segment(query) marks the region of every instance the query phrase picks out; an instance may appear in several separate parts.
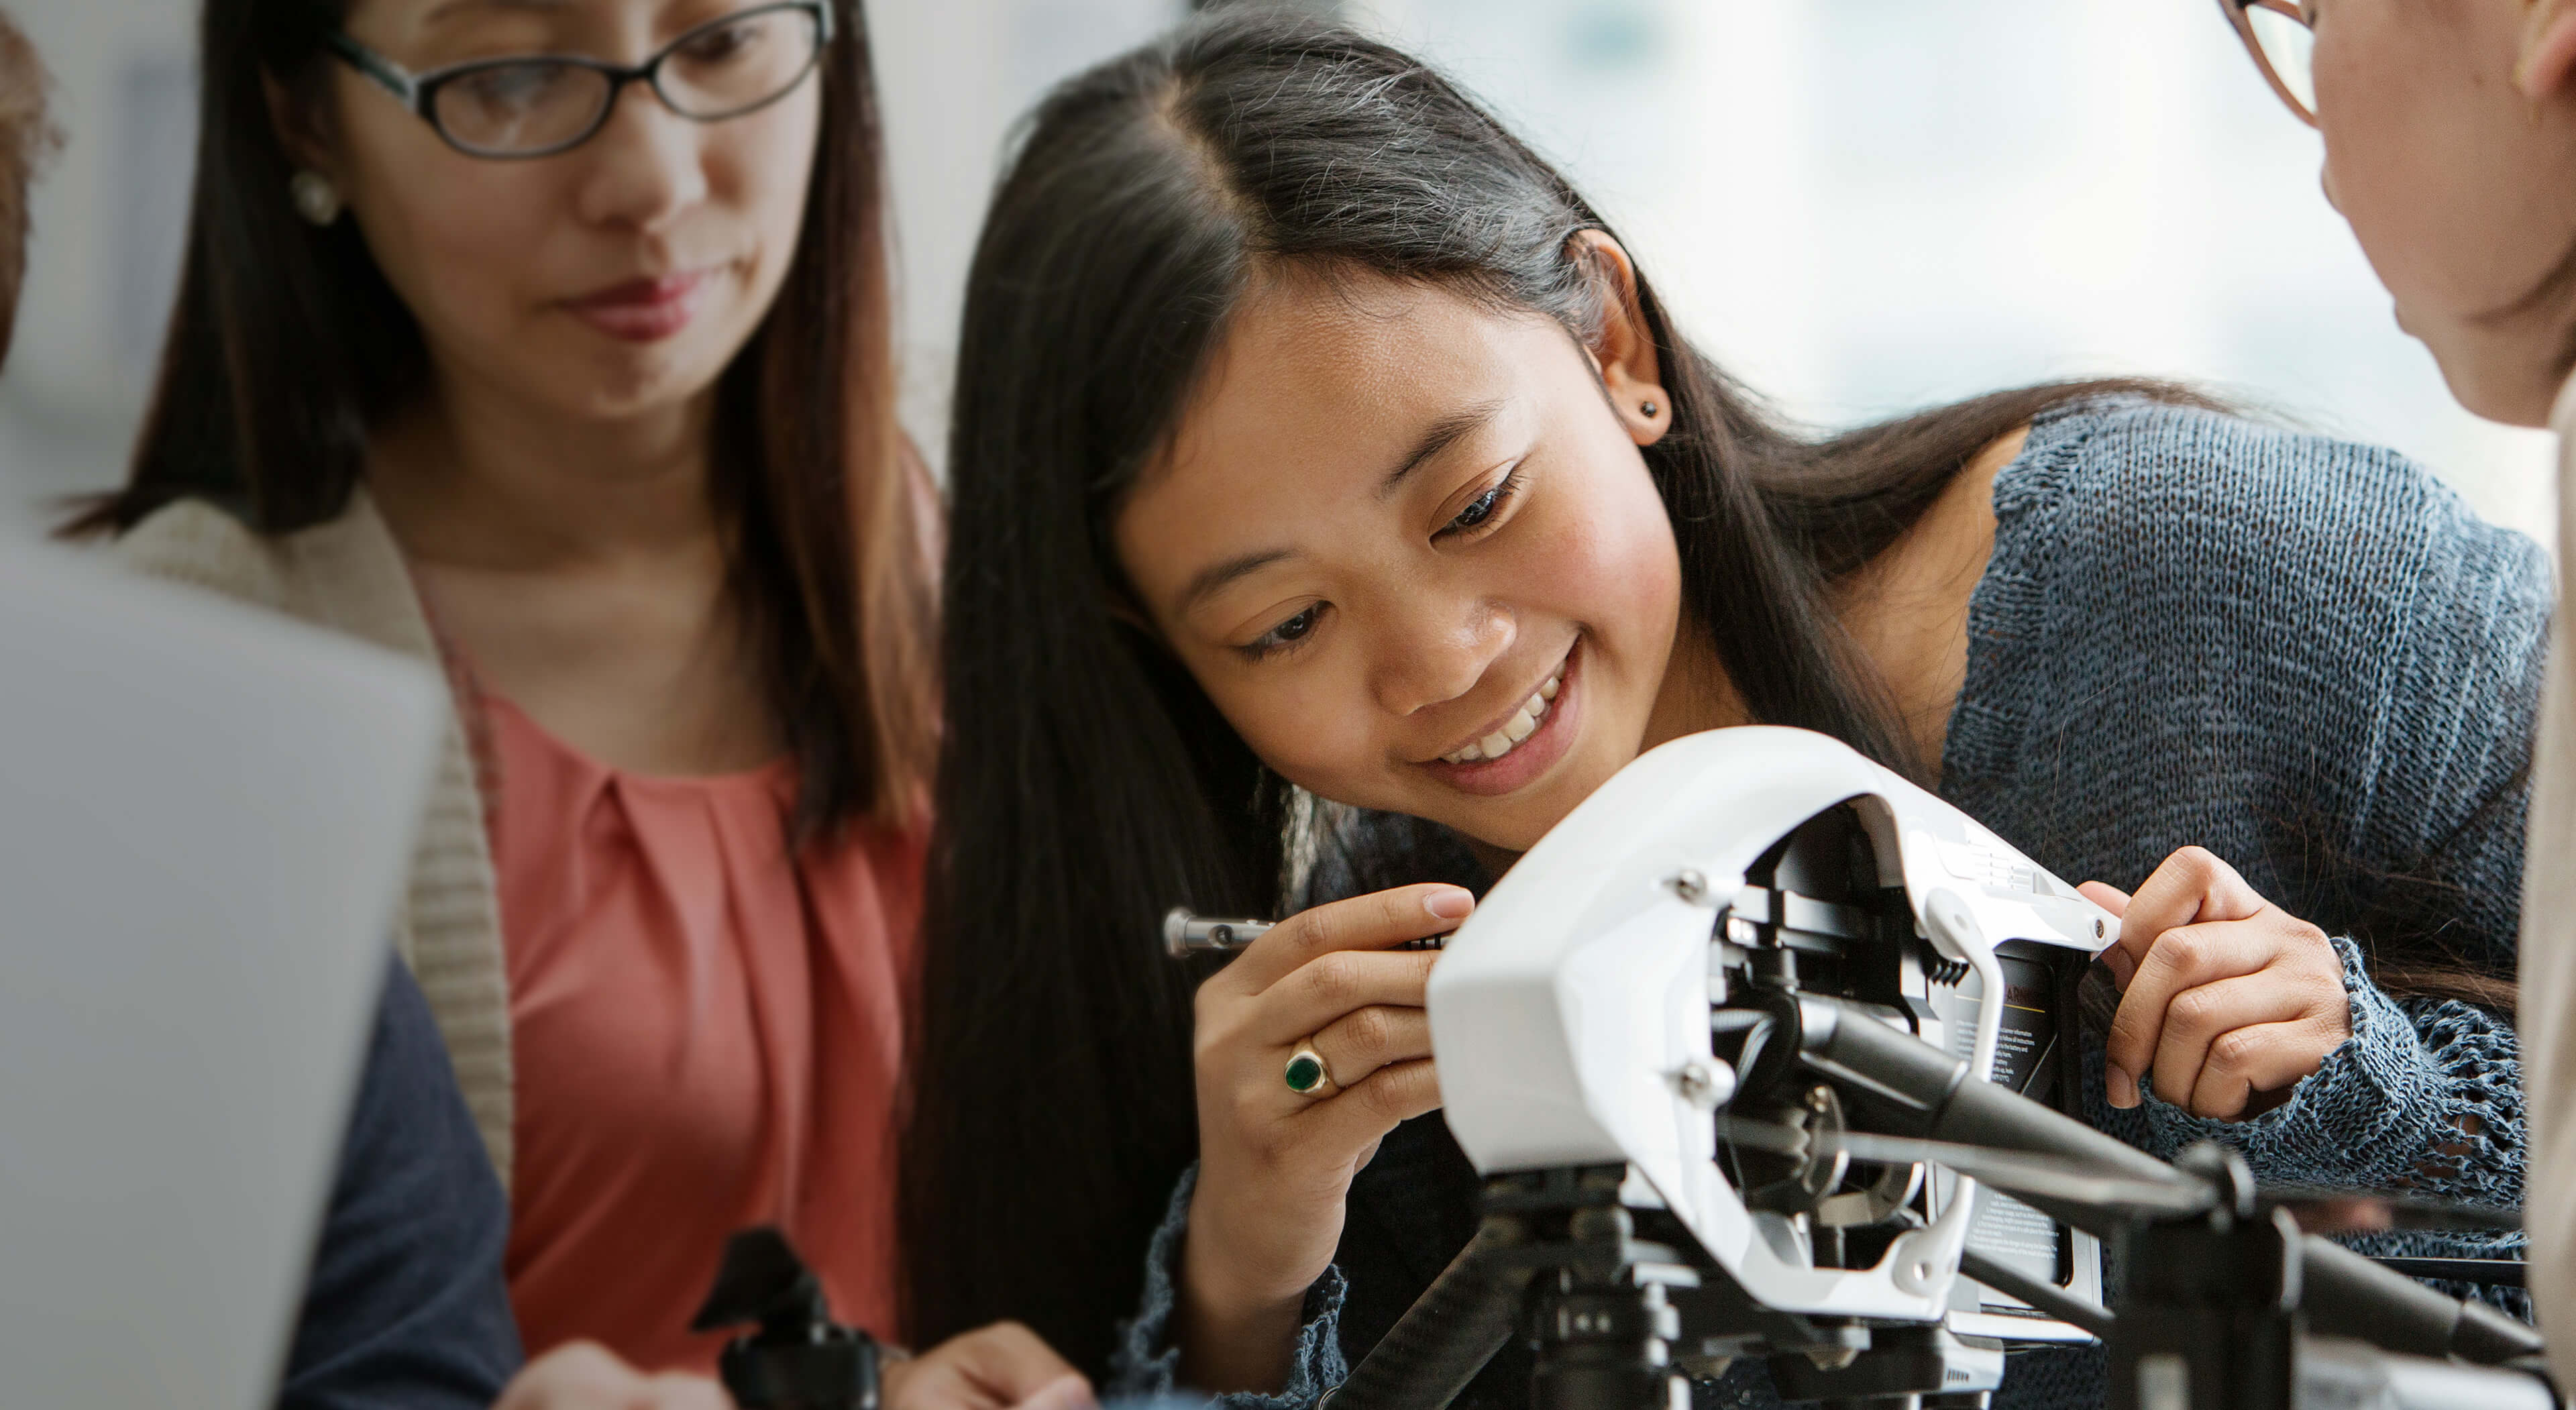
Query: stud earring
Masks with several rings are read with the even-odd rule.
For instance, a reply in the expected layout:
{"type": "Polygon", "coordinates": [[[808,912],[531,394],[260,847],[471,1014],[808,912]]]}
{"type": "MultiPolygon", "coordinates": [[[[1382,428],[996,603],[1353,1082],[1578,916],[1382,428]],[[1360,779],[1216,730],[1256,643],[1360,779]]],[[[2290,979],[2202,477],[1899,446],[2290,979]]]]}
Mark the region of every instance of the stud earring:
{"type": "Polygon", "coordinates": [[[329,226],[337,219],[343,208],[342,198],[334,183],[318,172],[305,168],[296,172],[290,182],[289,191],[291,202],[299,215],[310,224],[319,227],[329,226]]]}
{"type": "Polygon", "coordinates": [[[1652,400],[1647,400],[1641,404],[1641,414],[1650,419],[1656,417],[1659,411],[1658,403],[1652,400]]]}

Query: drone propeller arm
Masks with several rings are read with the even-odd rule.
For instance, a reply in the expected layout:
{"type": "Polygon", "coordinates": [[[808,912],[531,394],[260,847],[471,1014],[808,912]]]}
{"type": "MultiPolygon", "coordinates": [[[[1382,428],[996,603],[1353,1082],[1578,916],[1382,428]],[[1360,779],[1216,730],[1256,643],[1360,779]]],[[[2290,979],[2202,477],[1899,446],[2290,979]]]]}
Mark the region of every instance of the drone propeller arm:
{"type": "Polygon", "coordinates": [[[2302,1240],[2300,1267],[2302,1303],[2315,1325],[2337,1327],[2387,1350],[2434,1357],[2456,1356],[2480,1364],[2499,1364],[2544,1350],[2538,1331],[2478,1302],[2457,1300],[2318,1235],[2305,1235],[2302,1240]]]}
{"type": "Polygon", "coordinates": [[[1521,1221],[1510,1216],[1489,1214],[1472,1240],[1339,1386],[1327,1391],[1316,1410],[1444,1410],[1509,1339],[1531,1271],[1528,1266],[1509,1266],[1498,1255],[1523,1241],[1521,1221]]]}
{"type": "MultiPolygon", "coordinates": [[[[1859,1085],[1920,1116],[1918,1135],[1955,1143],[2058,1156],[2135,1178],[2180,1184],[2197,1178],[1999,1085],[1968,1080],[1967,1064],[1830,997],[1800,997],[1800,1050],[1806,1063],[1824,1075],[1859,1085]]],[[[2477,1303],[2452,1298],[2325,1239],[2311,1234],[2302,1240],[2300,1263],[2303,1304],[2322,1324],[2342,1327],[2390,1351],[2495,1364],[2541,1351],[2538,1332],[2477,1303]]],[[[2128,1213],[2030,1193],[2022,1198],[2064,1222],[2106,1236],[2117,1236],[2128,1213]]]]}
{"type": "MultiPolygon", "coordinates": [[[[1969,1080],[1970,1064],[1835,999],[1805,994],[1798,999],[1801,1059],[1819,1074],[1870,1091],[1911,1117],[1917,1129],[1903,1133],[1962,1144],[2064,1157],[2089,1168],[2157,1184],[2185,1186],[2192,1177],[2085,1124],[1993,1083],[1969,1080]]],[[[2021,1198],[2062,1222],[2106,1238],[2118,1236],[2126,1213],[2028,1193],[2021,1198]]]]}

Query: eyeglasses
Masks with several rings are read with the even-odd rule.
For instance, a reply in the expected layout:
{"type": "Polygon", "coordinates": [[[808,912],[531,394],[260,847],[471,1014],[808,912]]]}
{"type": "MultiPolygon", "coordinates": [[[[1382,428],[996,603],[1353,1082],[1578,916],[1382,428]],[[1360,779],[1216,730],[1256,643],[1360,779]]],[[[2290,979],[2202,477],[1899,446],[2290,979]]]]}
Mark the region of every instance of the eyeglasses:
{"type": "Polygon", "coordinates": [[[789,0],[737,12],[684,33],[636,67],[623,67],[580,56],[538,55],[475,61],[414,75],[338,32],[327,39],[331,52],[409,107],[455,150],[480,158],[519,159],[559,154],[587,140],[604,126],[628,83],[644,81],[672,112],[695,121],[715,122],[747,114],[785,97],[815,68],[834,31],[826,0],[789,0]]]}
{"type": "Polygon", "coordinates": [[[2273,90],[2305,123],[2316,126],[2312,57],[2315,35],[2303,0],[2219,0],[2220,8],[2239,35],[2273,90]]]}

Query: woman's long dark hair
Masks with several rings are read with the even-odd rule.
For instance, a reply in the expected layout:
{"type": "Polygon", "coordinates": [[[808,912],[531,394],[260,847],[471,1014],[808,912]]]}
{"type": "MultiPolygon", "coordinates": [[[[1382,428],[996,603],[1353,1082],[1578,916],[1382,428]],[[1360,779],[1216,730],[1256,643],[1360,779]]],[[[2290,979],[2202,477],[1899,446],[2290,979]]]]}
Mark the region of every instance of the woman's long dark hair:
{"type": "MultiPolygon", "coordinates": [[[[1264,263],[1439,284],[1499,309],[1540,313],[1588,339],[1601,312],[1599,273],[1569,252],[1571,236],[1607,224],[1539,157],[1431,69],[1352,32],[1271,12],[1216,15],[1065,83],[1040,106],[999,189],[972,266],[960,351],[951,454],[954,550],[944,580],[947,723],[925,949],[925,993],[903,1188],[910,1332],[925,1341],[1004,1315],[1023,1319],[1095,1373],[1139,1288],[1146,1236],[1194,1146],[1190,974],[1160,957],[1155,920],[1175,902],[1222,914],[1270,915],[1281,901],[1286,786],[1262,766],[1170,655],[1131,623],[1107,528],[1125,493],[1162,446],[1253,270],[1264,263]]],[[[2137,384],[2071,384],[2008,392],[1821,443],[1790,434],[1681,338],[1643,276],[1636,293],[1671,395],[1672,431],[1644,454],[1678,536],[1685,601],[1754,718],[1826,731],[1908,774],[1923,773],[1886,695],[1837,624],[1827,587],[1892,543],[1979,452],[2055,404],[2137,384]]]]}
{"type": "MultiPolygon", "coordinates": [[[[916,814],[935,751],[933,504],[895,421],[879,122],[863,14],[857,0],[832,0],[837,35],[821,62],[822,120],[798,245],[772,309],[719,381],[711,482],[717,510],[734,534],[730,584],[776,725],[801,769],[800,809],[809,828],[860,815],[905,822],[916,814]]],[[[336,518],[363,477],[370,427],[420,394],[428,371],[419,325],[379,272],[352,220],[317,229],[299,219],[286,197],[293,166],[272,125],[264,77],[314,112],[330,67],[323,41],[342,23],[349,0],[206,0],[200,31],[202,80],[196,177],[177,304],[127,486],[88,507],[66,533],[124,532],[166,504],[191,496],[217,503],[263,534],[283,535],[336,518]]]]}

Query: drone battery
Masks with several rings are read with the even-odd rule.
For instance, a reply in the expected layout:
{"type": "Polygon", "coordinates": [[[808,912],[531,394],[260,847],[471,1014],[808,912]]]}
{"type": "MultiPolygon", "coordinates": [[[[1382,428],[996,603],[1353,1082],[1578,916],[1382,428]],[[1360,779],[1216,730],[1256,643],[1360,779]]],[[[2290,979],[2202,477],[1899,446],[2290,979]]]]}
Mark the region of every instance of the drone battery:
{"type": "MultiPolygon", "coordinates": [[[[2005,985],[1992,1080],[2040,1103],[2081,1118],[2079,1022],[2076,993],[2090,957],[2061,946],[2009,940],[1994,947],[2005,985]]],[[[2101,1294],[2100,1242],[1995,1189],[1979,1188],[1967,1247],[2034,1280],[2098,1301],[2101,1294]]],[[[1978,1334],[2056,1340],[2059,1323],[2018,1300],[1963,1280],[1954,1294],[1954,1327],[1978,1334]]],[[[1937,1002],[1947,1010],[1947,1046],[1957,1057],[1969,1058],[1983,1000],[1974,977],[1965,977],[1937,1002]]],[[[1955,1181],[1945,1176],[1936,1182],[1935,1195],[1945,1203],[1955,1181]]]]}

